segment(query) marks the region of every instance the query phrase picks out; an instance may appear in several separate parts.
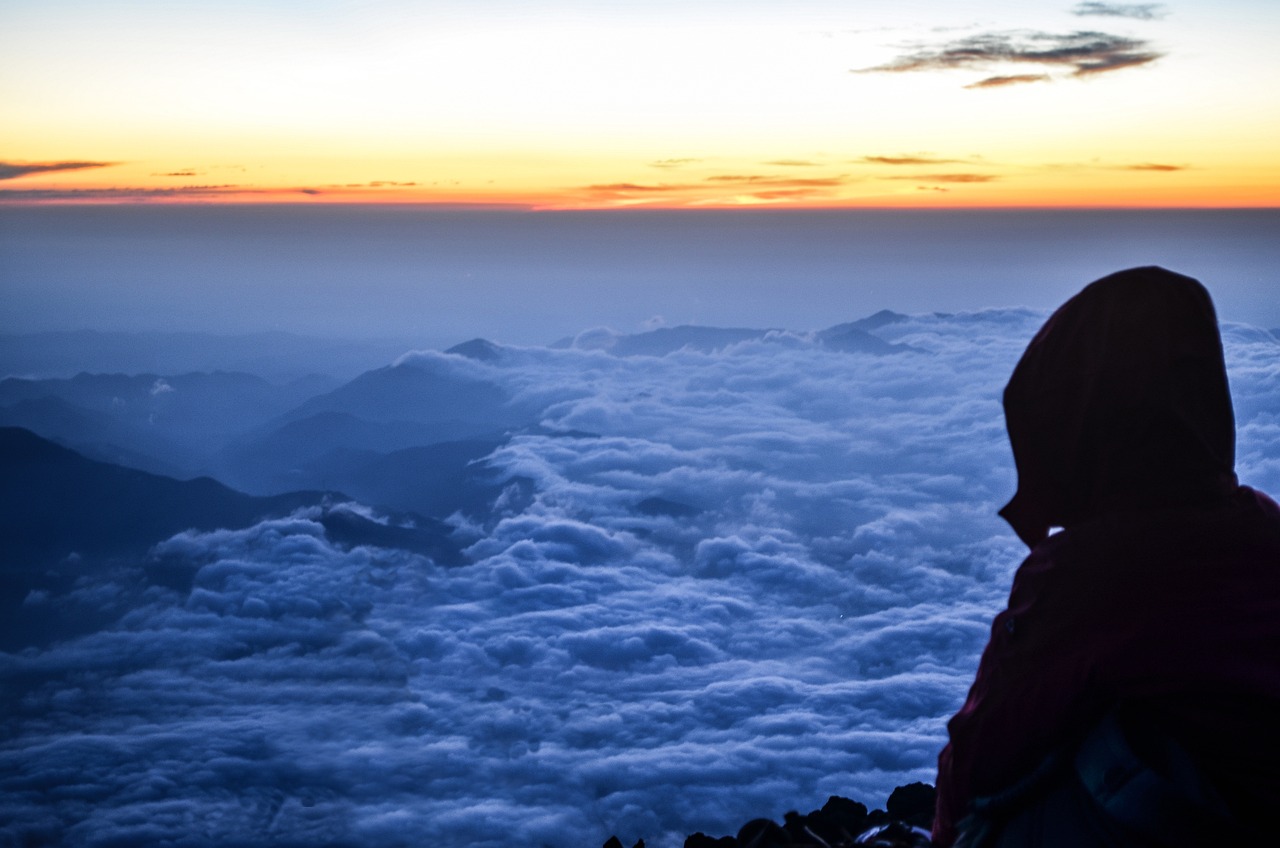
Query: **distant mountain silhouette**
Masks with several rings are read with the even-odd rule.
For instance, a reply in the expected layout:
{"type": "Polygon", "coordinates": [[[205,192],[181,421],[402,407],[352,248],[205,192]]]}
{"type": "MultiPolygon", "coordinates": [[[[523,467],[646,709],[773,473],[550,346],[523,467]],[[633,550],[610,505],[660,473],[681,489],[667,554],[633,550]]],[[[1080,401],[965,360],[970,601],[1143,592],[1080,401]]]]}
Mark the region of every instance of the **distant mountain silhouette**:
{"type": "Polygon", "coordinates": [[[346,495],[302,490],[272,497],[254,497],[237,492],[207,477],[183,481],[92,460],[20,428],[0,427],[0,583],[0,651],[71,637],[100,627],[139,599],[117,605],[81,604],[72,597],[64,603],[27,605],[27,597],[60,597],[71,591],[79,574],[105,567],[135,571],[138,579],[129,592],[140,593],[149,583],[187,592],[198,564],[184,561],[176,566],[148,558],[148,550],[158,542],[185,530],[236,529],[304,507],[321,507],[318,519],[330,541],[341,546],[369,545],[396,548],[428,556],[442,565],[466,561],[447,524],[417,515],[399,514],[375,521],[345,506],[346,495]]]}
{"type": "Polygon", "coordinates": [[[392,510],[406,511],[443,519],[458,510],[470,515],[485,514],[502,488],[493,481],[493,472],[476,462],[502,444],[502,439],[474,439],[411,447],[384,455],[352,457],[332,475],[335,483],[361,501],[392,510]]]}
{"type": "Polygon", "coordinates": [[[371,422],[412,422],[439,426],[435,432],[424,431],[422,443],[480,433],[523,424],[532,419],[534,411],[513,406],[505,390],[492,382],[466,376],[432,361],[409,361],[366,372],[331,392],[312,398],[281,417],[281,423],[300,420],[322,412],[343,412],[371,422]],[[452,435],[440,436],[445,430],[452,435]]]}
{"type": "Polygon", "coordinates": [[[90,458],[169,476],[180,477],[190,470],[190,453],[147,427],[119,420],[106,413],[83,408],[58,397],[43,396],[19,401],[9,406],[0,407],[0,426],[24,428],[56,442],[71,447],[90,458]]]}
{"type": "Polygon", "coordinates": [[[24,427],[92,457],[160,473],[189,476],[209,471],[215,450],[240,432],[274,418],[321,390],[332,388],[333,382],[324,378],[309,378],[278,386],[248,373],[216,372],[166,376],[81,373],[72,378],[35,380],[11,378],[0,380],[0,421],[2,425],[24,427]]]}
{"type": "Polygon", "coordinates": [[[908,320],[910,316],[884,309],[864,318],[851,322],[846,326],[851,326],[864,331],[870,332],[888,325],[908,320]]]}
{"type": "Polygon", "coordinates": [[[669,328],[661,328],[645,333],[619,337],[610,350],[618,356],[634,356],[638,355],[661,356],[685,348],[701,352],[713,352],[744,341],[760,339],[772,331],[740,328],[720,328],[683,325],[669,328]]]}
{"type": "Polygon", "coordinates": [[[41,377],[69,377],[85,370],[127,374],[238,371],[259,374],[271,380],[292,380],[314,374],[327,375],[327,379],[344,380],[388,361],[415,346],[407,340],[360,341],[316,338],[281,332],[230,335],[190,332],[109,332],[83,330],[24,334],[0,334],[0,375],[33,375],[41,377]]]}
{"type": "Polygon", "coordinates": [[[208,477],[180,480],[92,460],[20,428],[0,427],[0,535],[6,542],[0,549],[0,570],[28,569],[71,556],[100,557],[143,552],[155,543],[187,529],[204,530],[246,527],[270,516],[282,516],[302,507],[325,506],[320,522],[342,528],[344,539],[354,544],[383,544],[429,554],[443,562],[460,561],[457,545],[447,539],[452,527],[417,514],[393,515],[394,525],[371,521],[341,508],[340,502],[352,500],[348,495],[332,491],[296,491],[268,497],[254,497],[234,490],[208,477]]]}
{"type": "Polygon", "coordinates": [[[481,338],[477,338],[461,343],[447,349],[444,353],[459,355],[480,361],[492,362],[498,360],[501,355],[501,347],[488,340],[481,338]]]}
{"type": "Polygon", "coordinates": [[[234,491],[210,478],[178,480],[90,459],[20,428],[0,427],[0,522],[0,534],[6,541],[0,549],[0,569],[28,568],[76,554],[80,556],[105,556],[144,551],[156,542],[187,529],[207,530],[248,526],[268,515],[283,515],[297,508],[322,503],[324,492],[298,492],[260,499],[234,491]]]}
{"type": "MultiPolygon", "coordinates": [[[[603,350],[618,356],[664,356],[682,349],[711,353],[745,341],[765,339],[772,333],[781,332],[775,329],[724,328],[690,325],[682,325],[635,334],[621,334],[603,330],[585,333],[577,337],[558,341],[551,347],[603,350]]],[[[908,317],[885,310],[869,317],[831,327],[816,333],[815,338],[823,347],[843,352],[883,355],[913,351],[909,346],[887,342],[871,333],[874,329],[904,320],[908,317]]]]}
{"type": "MultiPolygon", "coordinates": [[[[505,436],[437,442],[385,451],[329,443],[321,452],[321,442],[289,441],[296,431],[280,432],[280,453],[272,454],[269,440],[228,460],[227,479],[249,491],[270,493],[296,488],[336,488],[369,505],[395,511],[405,511],[441,518],[461,509],[469,514],[482,510],[496,494],[487,469],[471,465],[505,442],[505,436]]],[[[314,424],[314,417],[299,424],[314,424]]]]}
{"type": "Polygon", "coordinates": [[[221,454],[218,467],[223,478],[250,492],[275,492],[300,487],[342,488],[340,471],[352,463],[346,456],[370,457],[474,433],[477,425],[454,422],[428,424],[412,421],[369,421],[347,412],[328,410],[238,439],[221,454]]]}
{"type": "Polygon", "coordinates": [[[0,406],[8,406],[26,400],[55,397],[92,412],[106,414],[119,421],[145,426],[171,439],[187,438],[201,440],[237,431],[280,415],[320,391],[332,388],[332,381],[312,378],[279,385],[250,374],[237,372],[195,372],[183,374],[133,374],[81,373],[71,378],[34,380],[11,378],[0,380],[0,406]]]}
{"type": "Polygon", "coordinates": [[[842,324],[819,332],[816,337],[823,347],[846,353],[865,353],[881,355],[910,352],[914,349],[906,345],[889,343],[851,324],[842,324]]]}
{"type": "Polygon", "coordinates": [[[663,356],[682,349],[710,353],[743,341],[764,338],[771,330],[739,328],[722,328],[692,325],[681,325],[674,327],[665,327],[637,334],[620,334],[611,332],[592,332],[583,334],[575,338],[562,339],[553,344],[552,348],[571,348],[604,350],[618,356],[663,356]]]}

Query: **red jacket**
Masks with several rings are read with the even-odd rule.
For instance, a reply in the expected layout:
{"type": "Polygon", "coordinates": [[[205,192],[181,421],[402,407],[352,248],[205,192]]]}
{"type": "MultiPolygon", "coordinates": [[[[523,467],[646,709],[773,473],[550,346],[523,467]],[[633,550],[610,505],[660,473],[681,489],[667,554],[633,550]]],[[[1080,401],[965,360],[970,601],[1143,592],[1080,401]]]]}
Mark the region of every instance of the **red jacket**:
{"type": "Polygon", "coordinates": [[[1054,314],[1029,345],[1005,392],[1006,417],[1019,475],[1018,493],[1002,513],[1033,549],[1015,576],[1007,609],[997,616],[966,704],[948,725],[951,740],[940,756],[934,842],[949,847],[970,799],[1001,790],[1024,776],[1051,752],[1071,744],[1116,705],[1126,704],[1180,742],[1243,820],[1258,822],[1280,795],[1280,508],[1267,497],[1233,481],[1234,427],[1216,322],[1208,295],[1195,281],[1158,269],[1135,269],[1093,283],[1054,314]],[[1048,537],[1051,525],[1066,529],[1048,537]]]}

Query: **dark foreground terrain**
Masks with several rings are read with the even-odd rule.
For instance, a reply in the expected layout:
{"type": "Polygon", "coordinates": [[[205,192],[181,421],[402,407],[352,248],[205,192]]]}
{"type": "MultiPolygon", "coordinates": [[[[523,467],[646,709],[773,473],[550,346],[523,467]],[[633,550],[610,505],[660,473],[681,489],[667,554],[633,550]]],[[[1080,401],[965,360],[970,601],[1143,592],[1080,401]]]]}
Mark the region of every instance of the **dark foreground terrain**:
{"type": "MultiPolygon", "coordinates": [[[[933,786],[922,783],[913,783],[895,788],[888,799],[885,810],[870,810],[862,803],[838,796],[831,796],[822,808],[803,815],[794,811],[786,813],[782,823],[763,818],[754,819],[744,824],[735,835],[715,837],[699,832],[687,837],[683,848],[840,848],[853,845],[857,837],[869,829],[896,821],[927,830],[931,827],[934,813],[935,791],[933,786]]],[[[624,848],[624,843],[613,835],[602,848],[624,848]]],[[[634,843],[633,848],[644,848],[644,839],[634,843]]]]}

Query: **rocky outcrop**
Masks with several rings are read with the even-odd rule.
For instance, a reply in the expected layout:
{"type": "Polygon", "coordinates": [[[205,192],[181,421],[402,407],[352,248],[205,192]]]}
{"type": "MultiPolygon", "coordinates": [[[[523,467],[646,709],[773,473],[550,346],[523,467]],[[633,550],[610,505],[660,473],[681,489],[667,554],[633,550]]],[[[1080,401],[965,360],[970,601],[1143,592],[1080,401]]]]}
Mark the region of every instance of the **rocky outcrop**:
{"type": "MultiPolygon", "coordinates": [[[[884,810],[877,809],[869,811],[864,804],[838,796],[831,796],[822,808],[803,815],[795,811],[787,812],[782,823],[763,818],[751,820],[742,826],[736,835],[715,837],[699,832],[687,837],[683,848],[844,848],[853,846],[858,836],[873,828],[896,822],[927,831],[931,827],[934,813],[935,791],[933,786],[918,782],[895,788],[889,797],[884,810]]],[[[622,841],[613,835],[602,848],[624,848],[622,841]]],[[[633,848],[644,848],[644,840],[639,840],[633,848]]]]}

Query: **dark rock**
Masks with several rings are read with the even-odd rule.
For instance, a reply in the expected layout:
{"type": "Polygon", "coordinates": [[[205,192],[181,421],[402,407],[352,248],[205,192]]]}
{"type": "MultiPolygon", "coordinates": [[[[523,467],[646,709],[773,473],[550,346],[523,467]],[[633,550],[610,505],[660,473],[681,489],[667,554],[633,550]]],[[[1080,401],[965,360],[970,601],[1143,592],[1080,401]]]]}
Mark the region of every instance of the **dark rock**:
{"type": "MultiPolygon", "coordinates": [[[[877,809],[869,812],[864,804],[839,796],[830,796],[822,808],[803,815],[794,810],[785,812],[783,825],[764,818],[751,820],[742,827],[736,836],[712,837],[700,832],[686,837],[683,848],[852,848],[858,838],[874,828],[886,828],[881,841],[867,844],[906,845],[928,845],[927,832],[932,825],[935,797],[934,787],[922,782],[896,787],[886,804],[887,810],[877,809]]],[[[623,848],[615,836],[604,848],[623,848]]],[[[634,848],[644,848],[641,839],[634,848]]]]}
{"type": "Polygon", "coordinates": [[[936,792],[933,786],[920,782],[895,788],[888,800],[886,806],[888,814],[891,818],[896,819],[916,827],[931,829],[933,821],[936,798],[936,792]]]}
{"type": "Polygon", "coordinates": [[[788,811],[784,816],[784,823],[783,828],[786,832],[792,844],[806,844],[812,842],[811,834],[806,829],[808,817],[802,816],[796,811],[788,811]]]}
{"type": "Polygon", "coordinates": [[[786,830],[773,821],[766,819],[756,819],[749,822],[742,827],[737,836],[737,841],[741,848],[787,848],[792,843],[786,830]]]}
{"type": "Polygon", "coordinates": [[[739,844],[736,838],[731,836],[725,836],[717,838],[711,837],[698,831],[687,838],[684,844],[684,848],[739,848],[739,844]]]}
{"type": "Polygon", "coordinates": [[[850,839],[869,827],[867,807],[858,802],[839,796],[831,796],[820,811],[822,824],[850,839]]]}
{"type": "MultiPolygon", "coordinates": [[[[615,834],[609,838],[601,848],[624,848],[623,844],[615,834]]],[[[645,842],[643,839],[639,839],[631,848],[645,848],[645,842]]]]}

